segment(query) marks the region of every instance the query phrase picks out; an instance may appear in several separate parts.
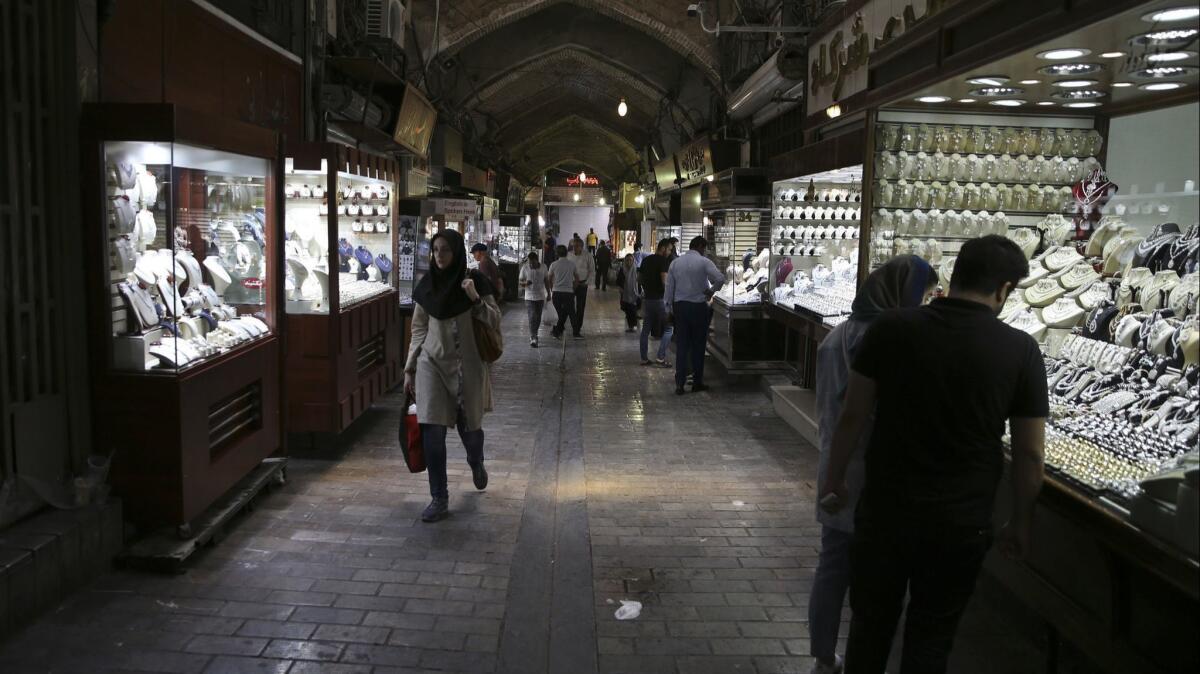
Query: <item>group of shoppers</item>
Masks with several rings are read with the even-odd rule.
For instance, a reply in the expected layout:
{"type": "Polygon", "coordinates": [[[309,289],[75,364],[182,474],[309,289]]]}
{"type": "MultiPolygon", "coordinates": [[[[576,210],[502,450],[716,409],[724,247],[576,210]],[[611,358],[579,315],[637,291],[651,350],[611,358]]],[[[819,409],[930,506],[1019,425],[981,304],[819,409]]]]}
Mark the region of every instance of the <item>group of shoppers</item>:
{"type": "Polygon", "coordinates": [[[999,321],[996,316],[1029,268],[1025,256],[1012,241],[996,235],[966,241],[958,254],[948,296],[924,305],[936,282],[936,273],[917,256],[896,257],[872,273],[858,292],[850,318],[831,332],[817,350],[817,383],[820,446],[818,510],[822,546],[808,608],[813,674],[882,674],[902,611],[905,617],[900,674],[945,672],[955,633],[993,539],[993,504],[1004,465],[1002,440],[1007,422],[1011,435],[1012,513],[998,535],[1002,551],[1018,559],[1028,551],[1035,498],[1042,483],[1044,432],[1049,400],[1040,348],[1030,336],[999,321]],[[845,659],[836,654],[842,607],[848,590],[852,615],[845,659]]]}

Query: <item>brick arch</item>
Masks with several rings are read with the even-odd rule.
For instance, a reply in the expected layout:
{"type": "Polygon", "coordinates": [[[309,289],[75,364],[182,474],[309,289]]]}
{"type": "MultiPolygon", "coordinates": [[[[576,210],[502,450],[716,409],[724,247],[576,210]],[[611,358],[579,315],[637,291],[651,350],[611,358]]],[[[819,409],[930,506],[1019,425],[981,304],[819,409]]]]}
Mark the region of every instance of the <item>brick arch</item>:
{"type": "Polygon", "coordinates": [[[530,178],[540,175],[551,167],[566,161],[575,160],[592,166],[614,180],[633,175],[640,156],[630,141],[619,133],[595,121],[575,115],[571,115],[548,125],[540,131],[512,147],[510,154],[516,168],[530,178]],[[577,157],[590,157],[585,163],[577,157]]]}
{"type": "MultiPolygon", "coordinates": [[[[720,77],[717,58],[716,42],[705,33],[701,33],[707,44],[701,42],[687,32],[671,26],[645,10],[632,6],[628,0],[514,0],[507,2],[492,0],[483,0],[484,6],[476,6],[476,11],[483,16],[465,22],[439,39],[438,53],[456,53],[477,39],[553,5],[568,2],[616,20],[647,35],[671,48],[702,71],[709,80],[720,88],[720,77]]],[[[683,6],[651,0],[672,13],[683,16],[683,6]]],[[[460,13],[472,11],[460,9],[460,13]]]]}

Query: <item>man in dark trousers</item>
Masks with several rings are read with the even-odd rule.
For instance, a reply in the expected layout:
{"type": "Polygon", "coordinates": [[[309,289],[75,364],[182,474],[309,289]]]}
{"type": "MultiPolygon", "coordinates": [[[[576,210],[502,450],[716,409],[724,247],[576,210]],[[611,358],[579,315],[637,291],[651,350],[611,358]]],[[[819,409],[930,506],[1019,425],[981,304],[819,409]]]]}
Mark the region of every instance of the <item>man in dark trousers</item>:
{"type": "Polygon", "coordinates": [[[607,287],[607,274],[612,265],[612,256],[611,251],[603,240],[596,250],[596,278],[595,280],[596,288],[602,291],[606,291],[607,287]]]}
{"type": "Polygon", "coordinates": [[[829,468],[820,496],[822,507],[834,511],[845,501],[845,469],[872,412],[875,426],[865,453],[865,483],[856,511],[850,586],[852,617],[844,674],[882,674],[887,663],[894,633],[908,594],[900,673],[944,673],[957,627],[993,538],[992,521],[995,495],[1004,467],[1003,437],[1006,420],[1011,428],[1012,514],[998,535],[1002,552],[1019,559],[1029,550],[1034,504],[1043,479],[1043,457],[1048,398],[1043,358],[1033,337],[998,320],[998,313],[1029,269],[1024,254],[1011,240],[993,235],[966,241],[957,258],[948,296],[923,307],[890,311],[879,317],[866,333],[852,364],[843,410],[833,435],[829,468]]]}
{"type": "Polygon", "coordinates": [[[711,313],[709,302],[714,294],[721,288],[725,280],[724,276],[710,259],[705,256],[707,241],[700,235],[690,241],[688,253],[672,262],[668,268],[664,294],[665,303],[673,314],[676,340],[676,395],[685,394],[684,387],[690,367],[692,375],[692,392],[700,392],[708,389],[704,382],[704,360],[711,313]]]}

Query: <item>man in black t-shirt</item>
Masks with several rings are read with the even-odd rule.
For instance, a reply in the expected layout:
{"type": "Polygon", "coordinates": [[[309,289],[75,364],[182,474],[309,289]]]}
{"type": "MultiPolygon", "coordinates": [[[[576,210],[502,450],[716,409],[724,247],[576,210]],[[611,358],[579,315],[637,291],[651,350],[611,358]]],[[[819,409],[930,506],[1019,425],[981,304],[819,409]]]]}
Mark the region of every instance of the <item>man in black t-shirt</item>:
{"type": "Polygon", "coordinates": [[[885,313],[869,328],[854,360],[842,414],[834,433],[828,476],[821,490],[822,507],[836,509],[845,497],[845,469],[861,430],[874,409],[874,429],[865,453],[866,481],[856,512],[850,592],[853,613],[845,664],[845,674],[879,674],[884,671],[906,592],[909,596],[900,672],[943,673],[959,619],[971,595],[985,555],[992,542],[993,503],[1004,465],[1002,438],[1007,420],[1011,426],[1013,513],[1000,533],[1001,550],[1018,559],[1027,553],[1035,499],[1042,483],[1044,438],[1048,401],[1044,364],[1036,341],[995,318],[1019,280],[1028,274],[1028,263],[1017,245],[1003,237],[989,236],[965,242],[956,261],[949,296],[928,306],[885,313]]]}
{"type": "Polygon", "coordinates": [[[644,318],[640,335],[640,352],[642,365],[651,365],[648,355],[648,347],[650,335],[661,336],[655,363],[662,367],[671,366],[666,360],[667,351],[672,335],[672,328],[667,321],[667,309],[664,302],[665,280],[670,262],[668,256],[671,246],[667,238],[658,243],[655,254],[648,256],[643,260],[639,270],[639,276],[643,291],[643,312],[644,318]]]}

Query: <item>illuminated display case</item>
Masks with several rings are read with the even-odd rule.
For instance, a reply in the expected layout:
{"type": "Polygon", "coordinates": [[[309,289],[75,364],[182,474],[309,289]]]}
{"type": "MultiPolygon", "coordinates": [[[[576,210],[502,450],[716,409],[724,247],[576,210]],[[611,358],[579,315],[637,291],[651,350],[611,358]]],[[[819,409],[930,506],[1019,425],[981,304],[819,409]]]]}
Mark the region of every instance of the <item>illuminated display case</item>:
{"type": "Polygon", "coordinates": [[[88,275],[95,280],[89,300],[95,452],[112,455],[112,482],[117,494],[126,502],[125,517],[143,528],[171,525],[186,531],[189,523],[281,445],[279,342],[282,303],[279,240],[276,234],[279,147],[276,133],[169,105],[87,105],[83,124],[85,199],[83,236],[88,243],[88,275]]]}
{"type": "Polygon", "coordinates": [[[399,382],[402,358],[398,287],[411,268],[399,263],[397,193],[400,168],[394,160],[331,143],[301,143],[288,146],[284,184],[287,332],[286,380],[288,393],[287,428],[290,432],[337,433],[345,429],[376,400],[399,382]]]}

